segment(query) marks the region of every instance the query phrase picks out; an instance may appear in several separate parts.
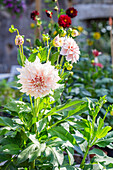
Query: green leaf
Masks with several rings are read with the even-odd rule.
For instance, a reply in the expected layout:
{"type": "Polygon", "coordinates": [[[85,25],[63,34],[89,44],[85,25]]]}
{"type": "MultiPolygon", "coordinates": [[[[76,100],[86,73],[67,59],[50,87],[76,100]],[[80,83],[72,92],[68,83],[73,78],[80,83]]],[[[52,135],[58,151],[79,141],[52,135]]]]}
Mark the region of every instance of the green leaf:
{"type": "Polygon", "coordinates": [[[38,53],[38,52],[34,53],[33,53],[29,56],[28,61],[33,62],[34,62],[38,53]]]}
{"type": "Polygon", "coordinates": [[[19,146],[15,144],[9,144],[2,146],[0,149],[0,151],[4,153],[5,154],[9,154],[13,155],[14,154],[18,154],[20,150],[19,146]]]}
{"type": "Polygon", "coordinates": [[[38,54],[37,54],[40,60],[40,62],[45,62],[47,60],[48,48],[50,47],[46,46],[48,47],[45,47],[41,49],[40,50],[38,54]]]}
{"type": "Polygon", "coordinates": [[[56,53],[52,54],[51,59],[51,64],[54,65],[54,64],[57,60],[58,56],[59,56],[60,52],[54,52],[56,53]]]}
{"type": "Polygon", "coordinates": [[[0,117],[0,126],[8,126],[13,127],[13,122],[10,118],[6,117],[0,117]]]}
{"type": "Polygon", "coordinates": [[[44,118],[40,120],[41,121],[36,122],[37,129],[39,133],[45,128],[47,122],[47,118],[44,118]]]}
{"type": "Polygon", "coordinates": [[[23,112],[27,112],[27,113],[31,112],[31,108],[24,102],[20,101],[17,101],[12,99],[12,100],[7,103],[4,107],[13,112],[22,113],[23,112]]]}
{"type": "Polygon", "coordinates": [[[37,38],[35,41],[35,43],[38,47],[42,46],[42,42],[37,38]]]}
{"type": "Polygon", "coordinates": [[[113,128],[111,126],[108,126],[104,127],[104,128],[99,130],[96,135],[97,138],[99,139],[105,137],[107,135],[108,131],[109,131],[113,128]]]}
{"type": "Polygon", "coordinates": [[[100,149],[95,148],[91,150],[87,153],[90,154],[95,154],[101,156],[105,156],[106,155],[105,152],[100,149]]]}
{"type": "Polygon", "coordinates": [[[63,141],[68,141],[73,145],[78,145],[76,142],[75,138],[65,129],[61,126],[57,126],[57,127],[52,128],[47,131],[53,136],[61,138],[63,141]]]}
{"type": "Polygon", "coordinates": [[[55,147],[49,147],[54,157],[54,160],[55,158],[57,162],[61,165],[63,164],[64,156],[64,155],[61,150],[59,150],[55,147]]]}
{"type": "Polygon", "coordinates": [[[82,106],[81,107],[82,110],[84,106],[85,109],[86,107],[86,103],[88,103],[82,100],[73,100],[71,101],[69,103],[69,101],[65,104],[54,107],[50,112],[46,114],[46,118],[47,117],[51,115],[55,112],[61,112],[65,110],[65,111],[68,110],[66,111],[70,110],[70,114],[69,112],[70,116],[74,114],[71,113],[74,112],[75,114],[76,110],[75,108],[77,108],[77,111],[81,109],[80,108],[78,110],[78,106],[82,106]]]}
{"type": "Polygon", "coordinates": [[[70,165],[72,165],[74,162],[74,158],[71,152],[67,149],[66,150],[68,154],[69,164],[70,165]]]}
{"type": "Polygon", "coordinates": [[[44,152],[46,147],[46,145],[47,144],[43,143],[39,145],[41,146],[36,150],[32,152],[29,156],[29,162],[31,162],[37,158],[37,157],[41,156],[42,152],[44,152]]]}
{"type": "Polygon", "coordinates": [[[26,133],[26,134],[33,143],[39,147],[40,147],[40,143],[39,142],[37,138],[36,140],[36,135],[35,134],[33,135],[29,133],[26,133]]]}
{"type": "Polygon", "coordinates": [[[18,156],[17,160],[17,164],[19,164],[25,161],[29,158],[31,153],[33,152],[36,147],[36,146],[37,145],[33,144],[31,145],[22,151],[18,156]]]}
{"type": "Polygon", "coordinates": [[[11,157],[8,153],[8,155],[3,153],[0,153],[0,162],[6,161],[11,159],[11,157]]]}

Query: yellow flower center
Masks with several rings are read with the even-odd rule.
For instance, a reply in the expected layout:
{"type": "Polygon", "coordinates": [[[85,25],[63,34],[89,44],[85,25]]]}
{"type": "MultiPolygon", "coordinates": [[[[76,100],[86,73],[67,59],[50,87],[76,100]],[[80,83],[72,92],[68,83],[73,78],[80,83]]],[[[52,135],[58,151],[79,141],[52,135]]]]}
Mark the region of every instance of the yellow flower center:
{"type": "Polygon", "coordinates": [[[70,13],[73,13],[73,10],[71,10],[70,13]]]}
{"type": "Polygon", "coordinates": [[[68,19],[64,19],[65,23],[67,20],[68,19]]]}

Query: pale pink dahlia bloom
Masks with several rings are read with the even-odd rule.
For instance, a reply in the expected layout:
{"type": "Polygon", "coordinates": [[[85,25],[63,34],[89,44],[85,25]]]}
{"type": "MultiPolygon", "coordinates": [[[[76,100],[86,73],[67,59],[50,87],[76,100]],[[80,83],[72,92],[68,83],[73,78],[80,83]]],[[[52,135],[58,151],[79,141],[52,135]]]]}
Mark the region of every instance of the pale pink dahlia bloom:
{"type": "Polygon", "coordinates": [[[28,95],[34,96],[35,98],[40,97],[42,97],[48,94],[53,90],[59,87],[60,85],[56,83],[60,80],[60,77],[58,75],[58,70],[55,69],[53,65],[52,67],[50,62],[44,63],[46,64],[41,64],[38,58],[38,56],[35,61],[32,63],[27,60],[26,59],[25,66],[21,68],[18,68],[18,70],[20,73],[20,75],[18,77],[20,80],[17,82],[22,84],[21,88],[21,92],[23,92],[27,94],[28,95]]]}
{"type": "Polygon", "coordinates": [[[66,60],[69,61],[71,61],[72,63],[76,62],[75,63],[79,60],[79,55],[80,53],[79,48],[77,44],[74,40],[74,39],[70,37],[66,37],[63,45],[61,49],[61,50],[60,54],[63,55],[67,56],[66,57],[66,60]]]}
{"type": "Polygon", "coordinates": [[[62,47],[64,42],[64,38],[63,37],[59,37],[59,33],[53,40],[53,45],[56,47],[62,47]]]}

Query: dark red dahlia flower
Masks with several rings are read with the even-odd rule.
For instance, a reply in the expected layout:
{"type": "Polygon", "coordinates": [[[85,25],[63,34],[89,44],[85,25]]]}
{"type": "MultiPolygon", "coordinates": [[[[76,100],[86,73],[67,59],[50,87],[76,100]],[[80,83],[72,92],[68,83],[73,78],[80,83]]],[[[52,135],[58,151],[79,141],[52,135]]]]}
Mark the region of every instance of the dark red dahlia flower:
{"type": "Polygon", "coordinates": [[[96,57],[97,57],[102,54],[102,53],[95,49],[93,50],[92,51],[92,52],[95,58],[96,57]]]}
{"type": "Polygon", "coordinates": [[[71,24],[71,18],[67,15],[60,15],[59,20],[58,18],[58,22],[59,26],[62,26],[64,28],[69,27],[71,24]]]}
{"type": "Polygon", "coordinates": [[[78,11],[74,8],[72,7],[68,8],[68,10],[67,8],[66,13],[69,17],[74,18],[76,16],[77,16],[78,11]]]}
{"type": "Polygon", "coordinates": [[[45,9],[46,15],[50,18],[52,18],[53,12],[46,10],[45,9]]]}
{"type": "Polygon", "coordinates": [[[32,11],[31,14],[31,18],[34,20],[36,20],[36,16],[40,15],[39,14],[39,12],[35,10],[36,11],[32,11]]]}

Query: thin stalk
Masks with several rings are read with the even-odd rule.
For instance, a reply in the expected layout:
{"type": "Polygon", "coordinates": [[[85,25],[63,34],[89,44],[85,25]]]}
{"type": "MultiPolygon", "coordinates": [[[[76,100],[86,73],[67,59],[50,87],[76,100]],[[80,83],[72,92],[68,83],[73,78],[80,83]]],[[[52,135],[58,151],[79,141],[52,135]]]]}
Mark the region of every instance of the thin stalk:
{"type": "Polygon", "coordinates": [[[31,165],[29,169],[30,170],[36,169],[35,168],[35,159],[32,163],[31,161],[31,165]]]}
{"type": "MultiPolygon", "coordinates": [[[[57,66],[59,62],[59,56],[61,55],[58,55],[57,62],[57,66]]],[[[58,46],[58,53],[60,49],[58,46]]]]}
{"type": "Polygon", "coordinates": [[[61,73],[60,78],[62,76],[64,72],[64,67],[61,73]]]}
{"type": "Polygon", "coordinates": [[[96,117],[93,117],[92,125],[92,129],[91,134],[92,134],[91,139],[92,141],[94,137],[94,126],[96,117]]]}
{"type": "Polygon", "coordinates": [[[33,104],[31,95],[29,95],[31,106],[32,112],[33,110],[33,104]]]}
{"type": "Polygon", "coordinates": [[[20,35],[18,29],[16,29],[18,35],[20,35]]]}
{"type": "Polygon", "coordinates": [[[52,46],[51,45],[48,52],[47,61],[48,63],[49,59],[49,58],[52,46]]]}
{"type": "Polygon", "coordinates": [[[57,6],[58,8],[57,13],[57,17],[59,13],[59,11],[60,9],[58,0],[57,1],[57,6]]]}
{"type": "Polygon", "coordinates": [[[80,169],[81,167],[83,170],[85,162],[85,161],[88,154],[88,152],[90,148],[89,146],[88,146],[85,153],[82,161],[80,165],[80,169]]]}
{"type": "Polygon", "coordinates": [[[39,113],[39,108],[40,98],[39,96],[36,100],[36,107],[37,105],[36,113],[37,118],[39,113]]]}
{"type": "Polygon", "coordinates": [[[48,45],[48,38],[47,40],[47,47],[48,45]]]}
{"type": "Polygon", "coordinates": [[[60,63],[61,67],[63,64],[64,56],[62,56],[60,63]]]}
{"type": "Polygon", "coordinates": [[[22,65],[24,65],[24,56],[23,49],[23,45],[21,45],[22,58],[22,65]]]}

